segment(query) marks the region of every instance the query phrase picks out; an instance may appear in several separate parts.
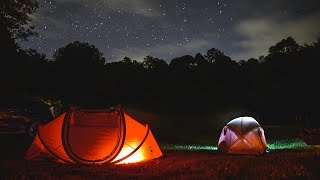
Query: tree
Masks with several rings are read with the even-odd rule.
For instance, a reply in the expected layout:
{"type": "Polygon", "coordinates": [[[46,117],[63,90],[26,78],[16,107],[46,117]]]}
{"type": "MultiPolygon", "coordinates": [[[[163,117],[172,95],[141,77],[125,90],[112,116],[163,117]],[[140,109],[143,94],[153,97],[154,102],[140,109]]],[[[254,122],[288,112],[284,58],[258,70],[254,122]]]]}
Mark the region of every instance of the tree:
{"type": "Polygon", "coordinates": [[[94,45],[90,45],[87,43],[76,41],[58,49],[54,54],[54,60],[55,68],[53,72],[55,76],[54,82],[58,82],[59,86],[55,87],[56,93],[67,98],[69,98],[64,101],[71,103],[84,104],[91,104],[94,100],[96,104],[99,99],[96,98],[97,94],[102,94],[102,89],[105,66],[105,59],[102,54],[94,45]]]}
{"type": "Polygon", "coordinates": [[[199,66],[207,63],[207,62],[205,58],[201,53],[197,53],[194,58],[195,61],[198,67],[199,66]]]}
{"type": "Polygon", "coordinates": [[[35,12],[38,7],[39,7],[39,3],[35,0],[1,0],[0,7],[0,26],[5,27],[6,30],[9,31],[14,39],[18,39],[20,38],[25,40],[27,37],[35,33],[32,30],[35,28],[32,26],[25,26],[32,20],[30,16],[30,15],[35,12]]]}
{"type": "Polygon", "coordinates": [[[129,57],[125,56],[123,60],[121,62],[125,63],[126,64],[131,64],[132,62],[132,61],[129,57]]]}
{"type": "Polygon", "coordinates": [[[209,49],[207,52],[207,55],[204,57],[206,58],[208,62],[213,63],[211,62],[222,61],[226,61],[224,60],[228,61],[232,59],[227,56],[225,56],[223,52],[218,49],[212,48],[213,49],[209,49]]]}
{"type": "Polygon", "coordinates": [[[7,73],[15,71],[14,75],[18,73],[16,68],[17,64],[16,60],[21,58],[18,53],[21,50],[19,46],[15,41],[17,39],[21,39],[25,40],[29,36],[34,33],[32,32],[33,26],[26,26],[31,19],[30,15],[35,12],[39,5],[36,0],[1,0],[0,5],[0,53],[2,57],[0,61],[0,65],[5,69],[3,71],[1,68],[0,76],[11,76],[7,73]]]}
{"type": "Polygon", "coordinates": [[[12,57],[16,55],[19,48],[19,47],[15,41],[15,40],[9,30],[5,28],[5,27],[1,25],[1,21],[0,23],[0,51],[2,55],[3,59],[12,59],[12,57]]]}
{"type": "Polygon", "coordinates": [[[145,69],[152,71],[156,71],[161,72],[167,70],[168,66],[168,65],[164,60],[157,58],[155,58],[151,56],[148,56],[144,58],[143,65],[145,69]]]}
{"type": "Polygon", "coordinates": [[[178,71],[185,72],[194,68],[197,66],[195,59],[191,56],[190,55],[186,55],[178,58],[175,58],[171,61],[169,67],[170,65],[170,68],[174,71],[178,71]]]}
{"type": "Polygon", "coordinates": [[[289,54],[294,52],[298,52],[300,50],[300,46],[299,45],[292,37],[287,37],[289,38],[283,39],[275,45],[270,47],[269,50],[269,55],[285,54],[289,54]]]}
{"type": "Polygon", "coordinates": [[[104,65],[105,63],[105,58],[103,57],[103,53],[102,53],[93,45],[88,44],[90,43],[78,42],[80,41],[75,41],[75,42],[67,44],[67,45],[63,47],[58,49],[54,54],[53,57],[57,64],[61,63],[65,65],[77,66],[81,66],[104,65]]]}

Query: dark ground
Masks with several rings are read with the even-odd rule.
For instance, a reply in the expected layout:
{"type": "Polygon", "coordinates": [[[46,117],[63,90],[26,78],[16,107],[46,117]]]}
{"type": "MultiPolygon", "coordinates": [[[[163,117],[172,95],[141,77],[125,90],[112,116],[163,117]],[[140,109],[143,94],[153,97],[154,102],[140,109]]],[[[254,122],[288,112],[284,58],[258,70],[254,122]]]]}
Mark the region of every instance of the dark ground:
{"type": "Polygon", "coordinates": [[[146,162],[132,164],[118,165],[78,165],[62,164],[44,161],[5,160],[0,160],[1,164],[0,166],[1,172],[0,179],[289,179],[295,178],[308,179],[320,179],[320,150],[314,151],[300,151],[294,150],[290,151],[274,151],[264,156],[229,156],[213,151],[164,151],[164,157],[146,162]]]}

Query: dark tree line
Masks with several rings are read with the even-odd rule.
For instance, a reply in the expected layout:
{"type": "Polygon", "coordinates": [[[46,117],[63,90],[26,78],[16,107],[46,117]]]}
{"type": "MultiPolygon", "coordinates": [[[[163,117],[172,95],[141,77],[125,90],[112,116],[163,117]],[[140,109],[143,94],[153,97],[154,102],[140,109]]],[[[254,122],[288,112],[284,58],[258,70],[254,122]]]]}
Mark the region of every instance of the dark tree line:
{"type": "Polygon", "coordinates": [[[317,119],[317,105],[320,99],[318,82],[320,77],[320,43],[318,39],[314,44],[301,46],[297,44],[293,38],[289,37],[270,47],[268,56],[236,62],[219,50],[213,48],[209,50],[206,55],[197,54],[193,56],[187,55],[173,59],[169,64],[162,60],[154,57],[148,56],[141,62],[126,57],[121,61],[107,63],[101,52],[92,45],[76,41],[58,49],[51,60],[47,60],[44,55],[40,54],[33,50],[22,50],[16,54],[16,59],[2,59],[3,66],[1,73],[3,78],[1,91],[1,95],[21,95],[37,97],[57,98],[68,104],[94,107],[122,105],[141,108],[154,111],[169,113],[200,113],[212,111],[216,112],[239,108],[247,109],[249,113],[257,115],[269,122],[295,123],[305,121],[318,124],[317,119]]]}
{"type": "Polygon", "coordinates": [[[14,1],[17,9],[7,12],[5,6],[1,6],[0,47],[1,51],[0,70],[1,86],[0,91],[1,97],[17,96],[40,97],[62,100],[66,104],[79,106],[100,107],[120,105],[141,108],[147,110],[165,113],[198,113],[226,111],[239,108],[247,110],[248,115],[258,116],[266,123],[285,123],[309,125],[320,125],[317,115],[320,98],[320,90],[318,85],[320,78],[320,38],[312,44],[299,45],[293,38],[289,37],[270,47],[268,55],[255,59],[243,60],[236,62],[216,48],[209,49],[205,55],[199,53],[194,56],[188,55],[172,59],[169,64],[161,59],[150,56],[138,61],[125,57],[122,61],[114,62],[107,62],[100,51],[93,45],[76,41],[58,49],[51,60],[46,59],[45,55],[41,54],[34,50],[22,50],[16,42],[17,39],[26,37],[32,33],[32,27],[26,29],[20,28],[29,21],[28,17],[15,14],[24,20],[16,22],[12,19],[6,19],[5,13],[21,13],[21,7],[30,7],[23,9],[30,14],[39,6],[34,0],[28,0],[24,6],[14,1]]]}

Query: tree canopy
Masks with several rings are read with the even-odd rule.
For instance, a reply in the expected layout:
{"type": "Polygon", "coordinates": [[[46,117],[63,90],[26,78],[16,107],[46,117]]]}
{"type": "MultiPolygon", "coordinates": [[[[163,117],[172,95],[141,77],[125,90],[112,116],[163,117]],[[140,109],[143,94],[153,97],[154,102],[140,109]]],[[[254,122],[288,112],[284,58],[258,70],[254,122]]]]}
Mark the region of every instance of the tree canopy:
{"type": "Polygon", "coordinates": [[[84,42],[75,41],[75,42],[67,44],[67,45],[61,48],[60,48],[54,53],[53,58],[57,63],[62,63],[66,65],[76,66],[80,66],[82,65],[86,66],[99,65],[104,65],[105,63],[105,58],[103,57],[103,53],[102,53],[93,45],[88,44],[90,43],[84,42]]]}
{"type": "Polygon", "coordinates": [[[32,31],[33,27],[31,26],[26,26],[31,19],[30,15],[34,13],[39,6],[39,4],[37,0],[2,0],[0,4],[0,26],[4,27],[4,29],[10,32],[13,38],[19,38],[26,39],[26,38],[35,33],[32,31]]]}

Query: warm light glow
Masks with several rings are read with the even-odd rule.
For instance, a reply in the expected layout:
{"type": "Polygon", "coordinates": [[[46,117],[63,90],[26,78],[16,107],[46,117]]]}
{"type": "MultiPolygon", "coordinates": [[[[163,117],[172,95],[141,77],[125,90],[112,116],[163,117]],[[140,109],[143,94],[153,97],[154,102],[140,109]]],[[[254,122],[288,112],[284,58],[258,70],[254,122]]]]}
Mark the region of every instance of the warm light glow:
{"type": "Polygon", "coordinates": [[[116,164],[121,164],[134,163],[142,161],[146,159],[144,155],[142,150],[141,149],[139,150],[132,155],[126,159],[116,164]]]}
{"type": "MultiPolygon", "coordinates": [[[[144,150],[140,149],[137,151],[129,157],[118,163],[115,164],[120,164],[133,163],[142,161],[146,159],[143,153],[143,151],[144,150]]],[[[128,146],[124,146],[119,154],[113,161],[113,162],[118,160],[126,156],[132,152],[134,151],[134,149],[128,146]]],[[[138,145],[134,144],[136,145],[131,146],[133,147],[137,147],[138,145]]]]}

